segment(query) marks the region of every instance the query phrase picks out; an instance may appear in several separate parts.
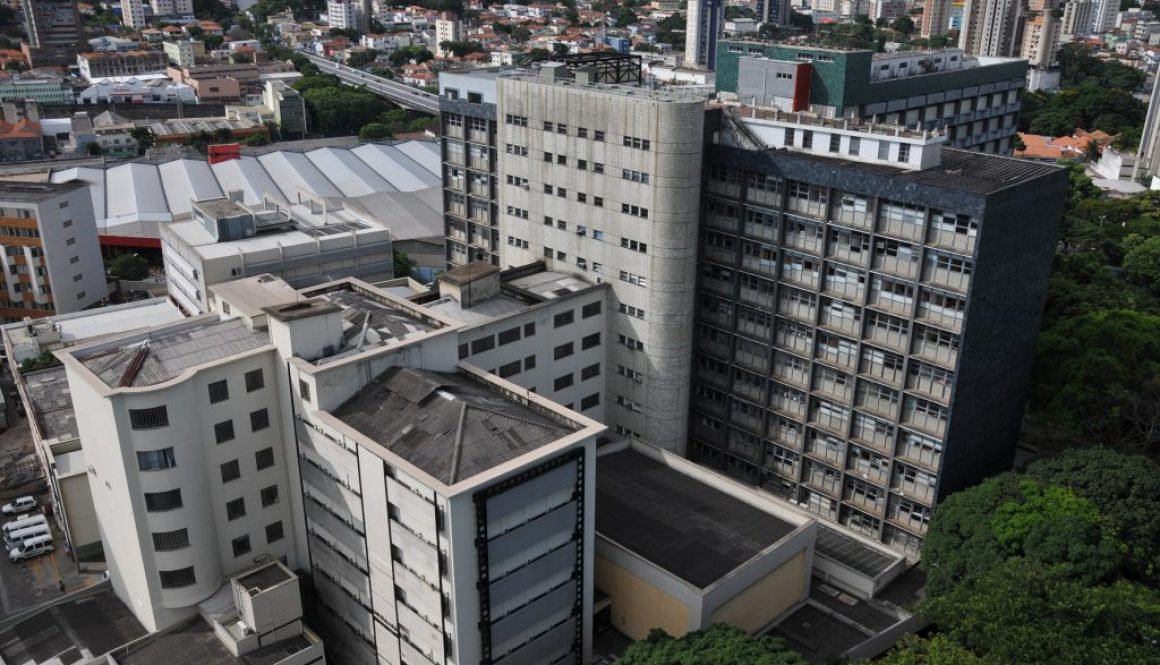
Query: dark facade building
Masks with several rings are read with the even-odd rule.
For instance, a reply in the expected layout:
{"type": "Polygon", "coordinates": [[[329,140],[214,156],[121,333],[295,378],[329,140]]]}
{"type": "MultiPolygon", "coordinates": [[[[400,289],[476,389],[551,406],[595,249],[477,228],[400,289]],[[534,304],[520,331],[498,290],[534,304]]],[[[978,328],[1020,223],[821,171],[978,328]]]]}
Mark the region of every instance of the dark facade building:
{"type": "Polygon", "coordinates": [[[75,62],[76,53],[84,41],[84,32],[76,1],[38,0],[21,0],[20,6],[23,14],[25,31],[28,40],[23,47],[32,67],[39,67],[57,65],[67,66],[75,62]]]}

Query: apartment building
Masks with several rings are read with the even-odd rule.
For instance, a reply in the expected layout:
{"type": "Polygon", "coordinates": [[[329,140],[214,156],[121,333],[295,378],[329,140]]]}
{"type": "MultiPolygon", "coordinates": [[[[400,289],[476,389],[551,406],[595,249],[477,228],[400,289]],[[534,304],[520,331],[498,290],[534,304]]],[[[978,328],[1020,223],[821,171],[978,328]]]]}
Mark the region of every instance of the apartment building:
{"type": "Polygon", "coordinates": [[[921,38],[928,38],[946,34],[950,27],[951,0],[925,0],[920,31],[921,38]]]}
{"type": "Polygon", "coordinates": [[[192,16],[194,13],[193,0],[152,0],[152,4],[155,16],[192,16]]]}
{"type": "Polygon", "coordinates": [[[718,39],[722,36],[724,25],[724,13],[725,3],[720,0],[688,0],[685,54],[684,66],[712,70],[716,69],[718,39]]]}
{"type": "Polygon", "coordinates": [[[90,81],[101,78],[122,77],[161,73],[165,72],[168,62],[165,51],[134,50],[136,51],[92,52],[77,54],[76,61],[82,77],[90,81]]]}
{"type": "Polygon", "coordinates": [[[758,486],[817,515],[912,555],[917,554],[937,500],[1011,464],[1067,178],[1060,168],[943,148],[942,136],[771,112],[723,117],[721,139],[707,151],[691,430],[693,458],[758,486]]]}
{"type": "Polygon", "coordinates": [[[206,58],[204,42],[200,40],[186,39],[162,42],[162,46],[170,63],[180,68],[188,69],[194,67],[197,61],[206,58]]]}
{"type": "Polygon", "coordinates": [[[507,69],[490,69],[466,73],[444,72],[440,75],[440,104],[444,228],[446,240],[446,258],[449,266],[460,265],[479,260],[488,261],[496,265],[500,264],[498,195],[496,173],[497,165],[496,78],[507,69]]]}
{"type": "Polygon", "coordinates": [[[304,98],[294,89],[284,81],[278,80],[265,81],[263,87],[262,100],[265,107],[273,111],[275,121],[282,136],[286,138],[303,138],[307,130],[307,116],[304,98]]]}
{"type": "Polygon", "coordinates": [[[834,118],[846,118],[900,125],[915,129],[942,129],[947,133],[947,146],[1010,155],[1019,110],[1021,92],[1026,85],[1027,62],[1017,59],[978,58],[960,49],[883,53],[764,42],[722,41],[719,49],[716,84],[720,98],[761,107],[775,107],[787,111],[806,111],[834,118]]]}
{"type": "Polygon", "coordinates": [[[105,298],[108,294],[91,200],[85,186],[79,183],[60,184],[0,182],[0,244],[3,248],[4,274],[0,306],[0,316],[9,321],[82,310],[105,298]]]}
{"type": "Polygon", "coordinates": [[[144,11],[144,4],[142,0],[121,0],[120,4],[121,8],[122,23],[127,27],[133,30],[141,30],[147,26],[144,11]]]}
{"type": "Polygon", "coordinates": [[[75,94],[72,86],[64,78],[16,75],[0,83],[0,101],[14,101],[33,100],[41,104],[73,104],[75,100],[75,94]]]}
{"type": "Polygon", "coordinates": [[[452,53],[444,49],[442,45],[445,42],[455,42],[462,41],[463,35],[463,24],[456,15],[450,12],[441,12],[435,23],[435,40],[434,49],[436,57],[444,58],[451,57],[452,53]]]}
{"type": "Polygon", "coordinates": [[[80,18],[77,3],[73,0],[21,0],[19,4],[24,21],[24,28],[27,41],[22,44],[22,49],[31,66],[36,67],[71,64],[74,60],[77,52],[84,43],[84,26],[80,18]]]}
{"type": "Polygon", "coordinates": [[[959,48],[971,55],[989,57],[1010,57],[1017,55],[1020,45],[1020,33],[1026,8],[1020,0],[966,0],[963,11],[962,25],[959,38],[959,48]]]}

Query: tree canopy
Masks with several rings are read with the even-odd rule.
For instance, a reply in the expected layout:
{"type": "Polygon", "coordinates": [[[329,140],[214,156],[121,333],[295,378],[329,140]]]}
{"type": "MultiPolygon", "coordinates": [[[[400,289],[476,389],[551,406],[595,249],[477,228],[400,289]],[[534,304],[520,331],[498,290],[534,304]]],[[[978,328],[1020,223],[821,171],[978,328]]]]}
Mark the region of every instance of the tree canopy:
{"type": "Polygon", "coordinates": [[[122,253],[109,260],[107,264],[107,272],[117,278],[129,280],[143,280],[149,276],[149,265],[147,259],[136,253],[122,253]]]}
{"type": "Polygon", "coordinates": [[[771,637],[751,637],[743,631],[734,627],[718,624],[705,630],[692,632],[680,638],[674,638],[659,630],[652,631],[648,637],[629,646],[618,661],[618,665],[807,665],[801,656],[785,647],[782,641],[771,637]]]}

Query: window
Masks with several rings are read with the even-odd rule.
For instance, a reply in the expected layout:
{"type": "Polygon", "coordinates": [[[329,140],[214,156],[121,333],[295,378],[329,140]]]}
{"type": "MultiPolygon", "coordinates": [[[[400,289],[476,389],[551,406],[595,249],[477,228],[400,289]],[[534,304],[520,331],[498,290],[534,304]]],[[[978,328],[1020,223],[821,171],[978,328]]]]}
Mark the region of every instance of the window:
{"type": "Polygon", "coordinates": [[[244,516],[246,513],[244,498],[239,498],[234,500],[227,502],[226,506],[227,516],[230,521],[244,516]]]}
{"type": "Polygon", "coordinates": [[[581,341],[581,347],[583,351],[601,345],[601,332],[597,332],[584,336],[581,341]]]}
{"type": "Polygon", "coordinates": [[[543,121],[543,127],[544,131],[549,131],[549,132],[553,131],[554,127],[554,123],[550,121],[543,121]]]}
{"type": "Polygon", "coordinates": [[[310,384],[303,379],[299,379],[298,384],[300,397],[306,401],[311,401],[311,388],[310,384]]]}
{"type": "Polygon", "coordinates": [[[544,183],[543,186],[543,192],[547,194],[552,194],[554,190],[553,191],[553,186],[549,183],[544,183]]]}
{"type": "Polygon", "coordinates": [[[601,197],[595,196],[597,197],[593,197],[593,205],[596,207],[601,207],[602,209],[604,201],[602,197],[601,197]]]}
{"type": "Polygon", "coordinates": [[[621,237],[621,247],[642,253],[647,253],[647,243],[637,241],[621,237]]]}
{"type": "Polygon", "coordinates": [[[532,355],[524,358],[523,362],[525,371],[536,368],[536,355],[532,355]]]}
{"type": "Polygon", "coordinates": [[[648,219],[648,209],[624,203],[621,210],[623,214],[627,214],[645,219],[648,219]]]}
{"type": "Polygon", "coordinates": [[[618,364],[617,369],[617,375],[626,377],[637,383],[641,383],[643,379],[643,373],[618,364]]]}
{"type": "Polygon", "coordinates": [[[784,144],[788,146],[793,146],[795,141],[795,130],[792,128],[786,128],[784,132],[784,144]]]}
{"type": "Polygon", "coordinates": [[[161,512],[176,509],[182,507],[183,503],[180,489],[176,489],[165,492],[147,493],[144,495],[147,512],[161,512]]]}
{"type": "Polygon", "coordinates": [[[601,368],[599,363],[597,363],[586,367],[581,370],[581,381],[585,380],[601,375],[601,368]]]}
{"type": "Polygon", "coordinates": [[[284,536],[282,521],[280,521],[267,525],[265,530],[267,543],[272,543],[282,539],[284,536]]]}
{"type": "Polygon", "coordinates": [[[567,156],[562,154],[557,154],[555,157],[556,164],[567,166],[567,156]]]}
{"type": "Polygon", "coordinates": [[[520,328],[518,326],[514,328],[502,331],[498,335],[498,343],[500,347],[510,343],[517,341],[521,338],[520,328]]]}
{"type": "Polygon", "coordinates": [[[564,220],[557,220],[556,225],[557,229],[562,230],[567,230],[567,222],[564,220]]]}
{"type": "Polygon", "coordinates": [[[605,139],[605,132],[600,130],[595,130],[594,133],[593,140],[603,142],[605,139]]]}
{"type": "Polygon", "coordinates": [[[643,343],[638,340],[622,335],[618,335],[618,343],[632,350],[643,350],[643,343]]]}
{"type": "Polygon", "coordinates": [[[650,140],[626,136],[623,139],[623,146],[647,151],[650,150],[650,140]]]}
{"type": "Polygon", "coordinates": [[[559,391],[574,385],[574,377],[572,373],[567,373],[569,374],[559,377],[557,377],[554,382],[554,390],[559,391]]]}
{"type": "Polygon", "coordinates": [[[554,328],[561,328],[574,322],[574,310],[570,310],[558,313],[554,316],[553,325],[554,328]]]}
{"type": "Polygon", "coordinates": [[[556,132],[559,134],[567,134],[567,125],[560,123],[556,123],[556,132]]]}
{"type": "Polygon", "coordinates": [[[517,360],[503,365],[499,367],[498,372],[500,378],[507,378],[519,374],[521,370],[521,362],[517,360]]]}
{"type": "Polygon", "coordinates": [[[139,470],[145,471],[169,469],[176,466],[173,447],[151,451],[136,452],[138,462],[139,470]]]}
{"type": "Polygon", "coordinates": [[[214,425],[216,443],[220,444],[234,439],[236,437],[232,420],[228,420],[214,425]]]}
{"type": "Polygon", "coordinates": [[[847,153],[851,155],[858,155],[860,152],[860,137],[850,137],[848,145],[847,153]]]}
{"type": "Polygon", "coordinates": [[[269,447],[264,449],[260,450],[255,453],[255,457],[257,469],[260,470],[273,466],[275,462],[273,447],[269,447]]]}
{"type": "Polygon", "coordinates": [[[143,409],[130,409],[129,412],[131,428],[135,430],[163,427],[169,425],[167,407],[165,406],[160,406],[143,409]]]}
{"type": "Polygon", "coordinates": [[[588,132],[587,128],[579,127],[577,130],[577,138],[588,138],[588,132]]]}
{"type": "Polygon", "coordinates": [[[78,256],[74,256],[70,258],[70,264],[74,264],[79,262],[79,260],[80,260],[78,256]]]}
{"type": "Polygon", "coordinates": [[[560,187],[556,187],[556,194],[558,197],[565,198],[567,197],[567,189],[560,187]]]}
{"type": "Polygon", "coordinates": [[[831,134],[829,141],[829,152],[834,153],[840,152],[841,135],[835,134],[831,134]]]}
{"type": "Polygon", "coordinates": [[[226,380],[221,380],[209,384],[208,389],[210,401],[212,403],[216,403],[227,400],[229,397],[228,385],[226,380]]]}
{"type": "Polygon", "coordinates": [[[527,127],[527,123],[528,119],[526,117],[517,115],[507,114],[505,118],[505,124],[523,127],[527,127]]]}
{"type": "Polygon", "coordinates": [[[244,535],[231,541],[233,556],[238,557],[246,554],[251,551],[250,539],[248,535],[244,535]]]}
{"type": "Polygon", "coordinates": [[[75,236],[66,240],[66,245],[70,246],[75,244],[76,242],[75,236]]]}
{"type": "Polygon", "coordinates": [[[264,388],[264,376],[262,368],[248,372],[244,375],[246,388],[247,392],[252,392],[264,388]]]}
{"type": "Polygon", "coordinates": [[[155,551],[170,551],[184,548],[189,546],[188,530],[183,528],[175,531],[152,533],[152,538],[155,551]]]}
{"type": "Polygon", "coordinates": [[[582,318],[586,319],[600,314],[602,310],[602,301],[596,301],[585,305],[581,309],[582,318]]]}
{"type": "Polygon", "coordinates": [[[159,570],[159,576],[162,589],[175,588],[180,588],[190,586],[196,583],[196,576],[193,566],[176,570],[159,570]]]}
{"type": "Polygon", "coordinates": [[[600,396],[598,392],[582,398],[580,405],[580,410],[583,411],[600,405],[600,396]]]}
{"type": "Polygon", "coordinates": [[[265,429],[269,427],[269,417],[268,410],[264,408],[250,413],[251,429],[252,432],[256,432],[265,429]]]}
{"type": "Polygon", "coordinates": [[[623,396],[617,395],[616,398],[616,404],[631,412],[641,412],[642,410],[640,404],[623,396]]]}
{"type": "Polygon", "coordinates": [[[578,159],[576,165],[577,168],[581,170],[587,170],[587,160],[582,159],[578,159]]]}
{"type": "Polygon", "coordinates": [[[599,174],[604,174],[604,163],[599,163],[593,162],[593,172],[599,174]]]}
{"type": "Polygon", "coordinates": [[[898,157],[897,161],[903,163],[909,162],[910,145],[903,143],[899,144],[898,157]]]}
{"type": "Polygon", "coordinates": [[[569,342],[558,346],[554,350],[554,358],[556,361],[574,354],[574,343],[569,342]]]}
{"type": "Polygon", "coordinates": [[[624,271],[620,271],[620,280],[631,284],[643,287],[647,287],[647,279],[645,277],[624,271]]]}
{"type": "Polygon", "coordinates": [[[548,163],[552,162],[553,158],[553,157],[552,153],[548,152],[544,151],[546,152],[543,152],[543,161],[548,163]]]}
{"type": "Polygon", "coordinates": [[[221,464],[220,467],[221,478],[223,483],[228,483],[241,477],[239,460],[231,460],[231,461],[221,464]]]}
{"type": "Polygon", "coordinates": [[[802,147],[808,149],[812,149],[812,144],[813,132],[810,130],[803,130],[802,147]]]}
{"type": "Polygon", "coordinates": [[[644,184],[648,184],[650,180],[648,173],[626,169],[622,169],[622,178],[634,182],[638,182],[644,184]]]}
{"type": "Polygon", "coordinates": [[[277,485],[271,485],[260,490],[261,506],[266,507],[279,503],[279,493],[277,485]]]}
{"type": "Polygon", "coordinates": [[[529,337],[535,335],[535,323],[531,322],[524,325],[524,337],[529,337]]]}
{"type": "Polygon", "coordinates": [[[887,141],[881,140],[878,143],[878,159],[884,161],[889,160],[889,149],[890,145],[887,141]]]}
{"type": "Polygon", "coordinates": [[[458,344],[458,358],[461,359],[467,358],[470,354],[469,347],[468,343],[458,344]]]}
{"type": "Polygon", "coordinates": [[[494,335],[489,335],[486,337],[475,340],[471,343],[471,351],[473,355],[493,349],[495,346],[495,339],[494,335]]]}
{"type": "Polygon", "coordinates": [[[645,316],[644,310],[636,307],[620,303],[618,307],[618,312],[643,320],[645,316]]]}
{"type": "MultiPolygon", "coordinates": [[[[577,193],[577,201],[581,203],[587,203],[587,195],[584,193],[577,193]]],[[[582,232],[578,230],[577,234],[582,234],[582,232]]],[[[581,229],[584,227],[580,227],[581,229]]]]}

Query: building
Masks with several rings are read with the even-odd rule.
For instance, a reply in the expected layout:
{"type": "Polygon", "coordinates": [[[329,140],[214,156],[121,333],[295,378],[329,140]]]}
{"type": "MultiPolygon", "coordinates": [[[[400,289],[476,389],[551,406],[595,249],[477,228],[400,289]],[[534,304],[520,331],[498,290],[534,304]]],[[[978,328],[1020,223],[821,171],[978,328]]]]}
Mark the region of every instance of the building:
{"type": "Polygon", "coordinates": [[[63,314],[82,310],[104,299],[108,294],[90,197],[82,184],[42,184],[3,182],[0,186],[0,243],[4,249],[6,279],[4,284],[0,315],[7,321],[18,321],[26,317],[38,318],[55,313],[63,314]]]}
{"type": "Polygon", "coordinates": [[[278,124],[281,135],[286,138],[303,138],[307,130],[307,117],[304,99],[298,92],[285,82],[280,80],[269,80],[264,83],[263,94],[263,104],[274,113],[274,121],[278,124]]]}
{"type": "Polygon", "coordinates": [[[1071,0],[1063,4],[1063,15],[1061,21],[1061,42],[1071,41],[1073,37],[1084,37],[1092,32],[1092,16],[1096,3],[1089,0],[1071,0]]]}
{"type": "Polygon", "coordinates": [[[130,51],[140,49],[140,42],[136,40],[116,37],[109,35],[99,37],[88,40],[89,50],[97,52],[118,51],[130,51]]]}
{"type": "Polygon", "coordinates": [[[1114,0],[1094,0],[1093,8],[1091,14],[1092,18],[1091,31],[1092,34],[1104,34],[1115,29],[1118,15],[1120,8],[1120,4],[1114,0]]]}
{"type": "Polygon", "coordinates": [[[193,16],[194,12],[193,0],[151,0],[154,16],[178,16],[180,17],[193,16]]]}
{"type": "Polygon", "coordinates": [[[834,118],[845,117],[925,129],[943,129],[952,146],[1009,155],[1016,126],[1021,91],[1026,84],[1027,63],[1017,59],[982,59],[954,49],[876,54],[869,50],[846,50],[760,42],[722,41],[719,51],[716,84],[721,97],[759,106],[772,106],[788,111],[804,110],[834,118]]]}
{"type": "Polygon", "coordinates": [[[355,30],[359,32],[368,32],[370,15],[360,0],[330,0],[327,4],[327,21],[330,29],[355,30]]]}
{"type": "Polygon", "coordinates": [[[195,66],[198,61],[207,57],[203,41],[190,39],[183,39],[163,42],[162,46],[170,63],[178,67],[187,69],[195,66]]]}
{"type": "MultiPolygon", "coordinates": [[[[497,254],[501,268],[542,261],[552,270],[571,272],[611,284],[607,337],[618,341],[608,360],[617,370],[605,401],[610,403],[607,422],[621,435],[634,434],[657,446],[683,450],[688,382],[688,283],[693,279],[700,159],[705,97],[673,90],[646,92],[636,86],[574,85],[568,63],[543,65],[537,75],[483,74],[477,87],[443,88],[443,99],[450,97],[444,118],[448,138],[467,137],[466,142],[446,141],[444,162],[448,164],[449,263],[459,264],[497,254]],[[489,202],[487,130],[488,96],[494,94],[497,203],[489,202]]],[[[572,59],[578,76],[639,81],[639,60],[622,56],[587,59],[572,59]]]]}
{"type": "Polygon", "coordinates": [[[16,162],[41,159],[45,158],[44,143],[41,123],[35,120],[21,119],[14,122],[0,120],[0,162],[16,162]]]}
{"type": "Polygon", "coordinates": [[[168,59],[164,51],[152,51],[137,50],[133,51],[99,52],[77,53],[76,60],[82,77],[90,81],[103,78],[137,76],[145,74],[164,73],[168,64],[168,59]]]}
{"type": "Polygon", "coordinates": [[[869,13],[870,17],[876,21],[880,19],[893,20],[908,14],[908,3],[904,0],[871,0],[869,13]]]}
{"type": "Polygon", "coordinates": [[[724,119],[722,139],[709,149],[696,330],[697,341],[691,430],[693,458],[757,485],[822,517],[913,555],[918,551],[937,500],[1011,464],[1061,211],[1066,172],[1056,167],[943,148],[944,138],[929,133],[772,113],[735,116],[745,129],[729,137],[730,117],[724,119]]]}
{"type": "Polygon", "coordinates": [[[1024,7],[1020,0],[966,0],[963,12],[962,25],[960,31],[959,48],[969,55],[989,57],[1011,57],[1017,54],[1020,46],[1019,33],[1024,15],[1024,7]]]}
{"type": "Polygon", "coordinates": [[[950,26],[951,0],[925,0],[920,33],[924,39],[946,34],[950,26]]]}
{"type": "Polygon", "coordinates": [[[1048,69],[1058,65],[1058,55],[1060,40],[1061,21],[1052,10],[1037,13],[1024,21],[1022,43],[1020,49],[1020,57],[1027,60],[1032,68],[1048,69]]]}
{"type": "Polygon", "coordinates": [[[463,38],[463,24],[452,12],[441,12],[435,23],[435,38],[434,49],[436,57],[446,58],[451,56],[451,52],[443,48],[442,43],[447,42],[460,42],[463,38]]]}
{"type": "Polygon", "coordinates": [[[47,76],[17,75],[6,80],[0,81],[0,101],[11,101],[32,100],[40,104],[52,105],[57,104],[65,105],[74,103],[74,91],[68,81],[62,78],[47,76]]]}
{"type": "Polygon", "coordinates": [[[135,104],[154,103],[172,104],[177,103],[198,103],[194,89],[187,85],[175,83],[167,76],[163,74],[97,79],[88,87],[79,92],[75,103],[82,105],[91,104],[106,104],[129,103],[135,104]]]}
{"type": "Polygon", "coordinates": [[[718,39],[722,36],[724,25],[724,2],[720,0],[688,0],[685,57],[684,66],[716,70],[717,48],[718,39]]]}
{"type": "Polygon", "coordinates": [[[27,39],[22,48],[30,66],[34,67],[70,65],[75,59],[77,52],[84,43],[84,29],[75,0],[20,0],[20,5],[24,20],[24,28],[27,39]]]}
{"type": "Polygon", "coordinates": [[[122,23],[127,27],[133,30],[139,30],[147,27],[144,9],[144,4],[142,0],[120,0],[122,23]]]}
{"type": "Polygon", "coordinates": [[[758,23],[780,26],[788,26],[792,15],[791,0],[758,0],[755,12],[758,23]]]}
{"type": "Polygon", "coordinates": [[[1153,177],[1160,173],[1160,77],[1155,77],[1149,100],[1148,109],[1132,169],[1132,180],[1139,180],[1153,177]]]}

